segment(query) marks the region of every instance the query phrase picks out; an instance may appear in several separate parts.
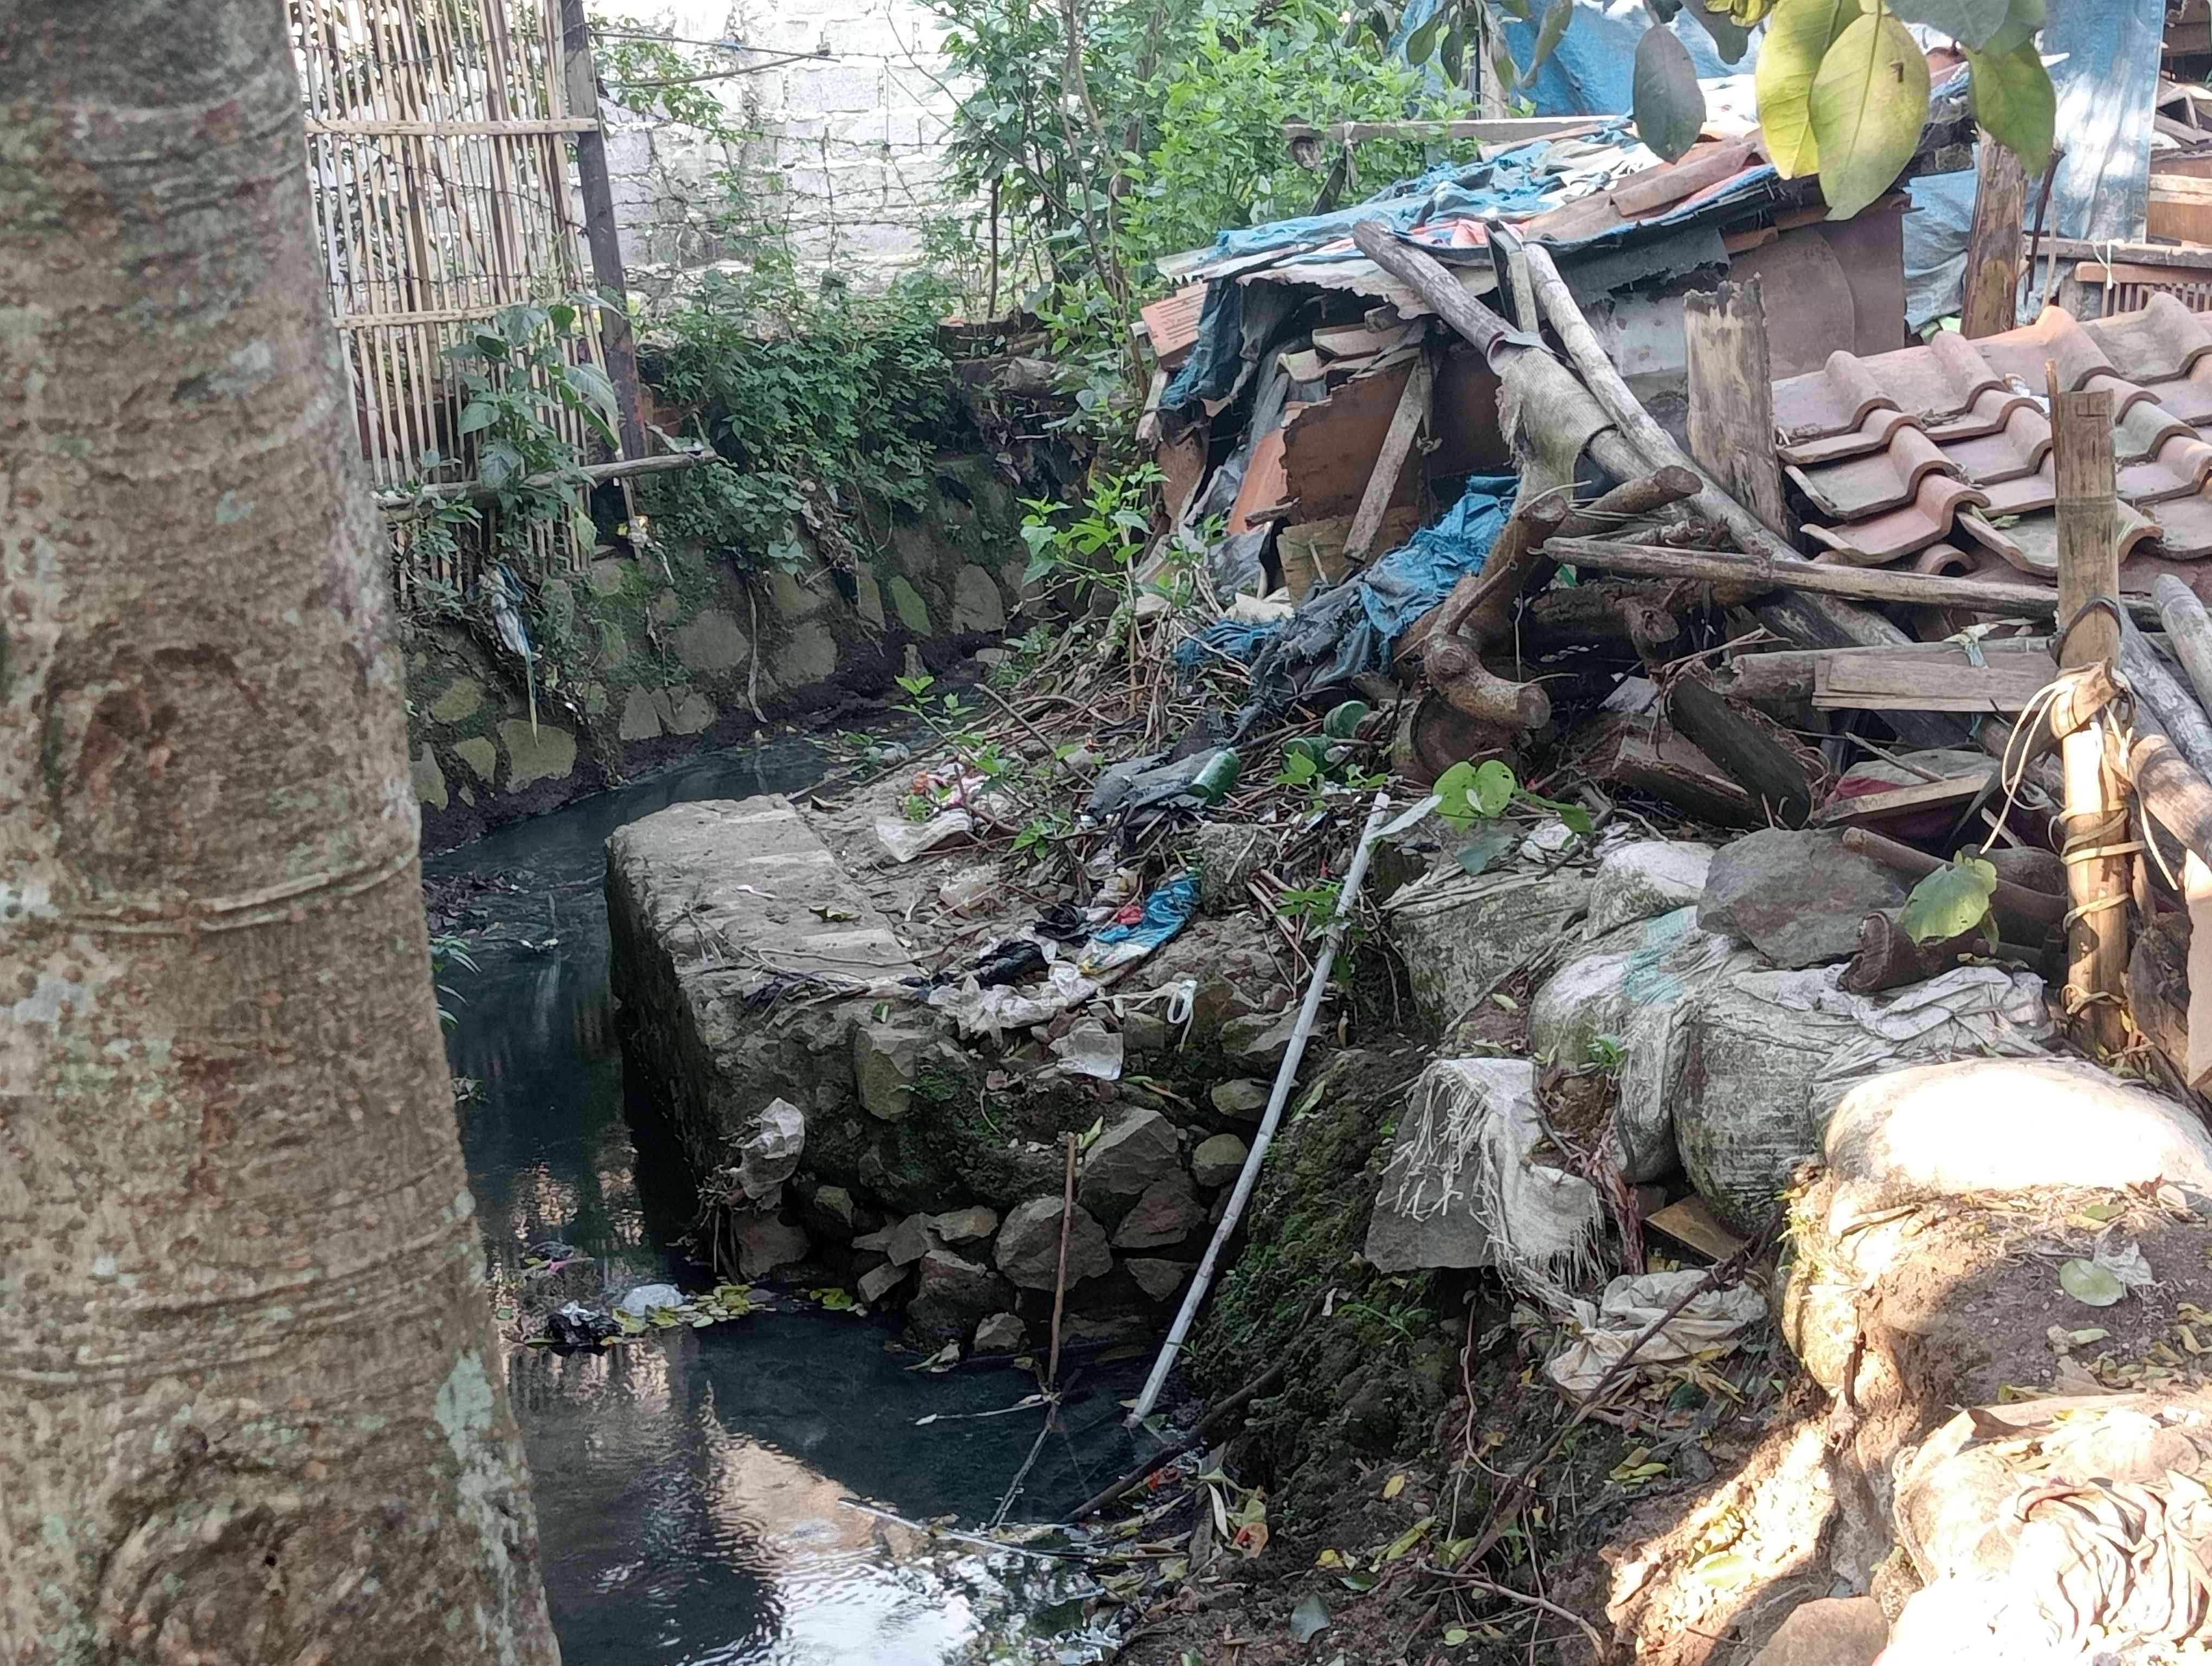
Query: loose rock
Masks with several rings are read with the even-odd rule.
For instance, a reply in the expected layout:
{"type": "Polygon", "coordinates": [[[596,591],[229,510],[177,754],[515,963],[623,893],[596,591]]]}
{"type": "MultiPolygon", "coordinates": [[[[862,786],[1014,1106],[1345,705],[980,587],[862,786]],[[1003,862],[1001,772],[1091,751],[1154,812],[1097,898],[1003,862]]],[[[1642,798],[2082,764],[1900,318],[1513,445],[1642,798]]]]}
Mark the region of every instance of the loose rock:
{"type": "Polygon", "coordinates": [[[881,1247],[893,1266],[905,1267],[921,1259],[936,1246],[937,1240],[931,1230],[929,1219],[918,1213],[906,1217],[890,1227],[883,1235],[881,1247]]]}
{"type": "Polygon", "coordinates": [[[1791,970],[1848,958],[1857,950],[1860,923],[1869,913],[1899,909],[1907,897],[1908,887],[1894,872],[1846,848],[1839,833],[1770,829],[1748,835],[1722,849],[1713,859],[1698,909],[1698,926],[1749,943],[1778,968],[1791,970]]]}
{"type": "Polygon", "coordinates": [[[963,1336],[977,1320],[1003,1306],[1012,1295],[1006,1281],[987,1268],[941,1248],[930,1250],[918,1262],[916,1291],[905,1312],[908,1329],[934,1342],[963,1336]]]}
{"type": "MultiPolygon", "coordinates": [[[[997,1242],[994,1258],[997,1268],[1016,1284],[1029,1288],[1050,1290],[1055,1283],[1060,1233],[1061,1199],[1056,1195],[1034,1199],[1016,1207],[1006,1217],[997,1242]]],[[[1112,1257],[1103,1227],[1079,1203],[1068,1222],[1066,1282],[1071,1288],[1084,1279],[1110,1272],[1112,1257]]]]}
{"type": "Polygon", "coordinates": [[[1026,1329],[1021,1319],[1012,1312],[1002,1311],[988,1315],[978,1324],[972,1350],[978,1354],[1014,1353],[1020,1351],[1026,1342],[1026,1329]]]}
{"type": "Polygon", "coordinates": [[[1157,1248],[1180,1243],[1203,1223],[1206,1212],[1183,1172],[1178,1169],[1151,1185],[1123,1219],[1114,1235],[1113,1244],[1125,1250],[1157,1248]]]}
{"type": "Polygon", "coordinates": [[[1109,1126],[1085,1155],[1079,1177],[1079,1197],[1084,1207],[1097,1213],[1113,1214],[1142,1195],[1152,1183],[1180,1165],[1179,1138],[1175,1126],[1156,1110],[1141,1107],[1127,1111],[1109,1126]]]}
{"type": "Polygon", "coordinates": [[[1201,1141],[1193,1153],[1191,1170],[1198,1186],[1210,1189],[1232,1183],[1241,1171],[1250,1150],[1244,1140],[1233,1134],[1223,1133],[1201,1141]]]}
{"type": "Polygon", "coordinates": [[[1272,1072],[1279,1068],[1287,1051],[1297,1020],[1295,1009],[1277,1012],[1244,1015],[1229,1019],[1221,1028],[1221,1049],[1225,1057],[1243,1067],[1272,1072]]]}
{"type": "Polygon", "coordinates": [[[1218,1113],[1235,1120],[1256,1123],[1261,1119],[1272,1092],[1270,1085],[1248,1077],[1219,1083],[1210,1091],[1209,1099],[1218,1113]]]}
{"type": "Polygon", "coordinates": [[[1000,1220],[996,1212],[983,1205],[975,1205],[929,1217],[927,1222],[929,1227],[943,1243],[950,1244],[962,1243],[988,1238],[997,1230],[1000,1220]]]}
{"type": "Polygon", "coordinates": [[[884,1120],[896,1120],[906,1116],[910,1108],[913,1086],[922,1055],[933,1037],[932,1033],[919,1028],[886,1024],[865,1024],[855,1028],[854,1045],[856,1083],[861,1105],[872,1115],[884,1120]]]}
{"type": "Polygon", "coordinates": [[[749,1280],[764,1278],[777,1269],[803,1260],[810,1250],[806,1234],[773,1214],[761,1213],[740,1216],[735,1232],[741,1277],[749,1280]]]}
{"type": "Polygon", "coordinates": [[[863,1301],[872,1307],[906,1280],[908,1274],[905,1268],[885,1263],[862,1274],[857,1281],[858,1291],[863,1301]]]}
{"type": "Polygon", "coordinates": [[[1889,1623],[1876,1599],[1870,1597],[1820,1598],[1802,1603],[1790,1613],[1751,1666],[1872,1666],[1889,1640],[1889,1623]]]}
{"type": "Polygon", "coordinates": [[[1152,1258],[1132,1257],[1124,1263],[1132,1277],[1146,1295],[1156,1301],[1166,1301],[1177,1292],[1192,1270],[1189,1263],[1152,1258]]]}

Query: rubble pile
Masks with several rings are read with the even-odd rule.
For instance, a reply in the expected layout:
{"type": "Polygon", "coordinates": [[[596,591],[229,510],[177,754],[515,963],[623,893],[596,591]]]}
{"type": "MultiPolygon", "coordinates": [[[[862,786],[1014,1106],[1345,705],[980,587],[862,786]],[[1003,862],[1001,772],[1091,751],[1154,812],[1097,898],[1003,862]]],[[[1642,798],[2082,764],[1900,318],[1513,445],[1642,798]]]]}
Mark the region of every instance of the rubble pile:
{"type": "MultiPolygon", "coordinates": [[[[933,1349],[1036,1355],[1048,1403],[1061,1343],[1171,1332],[1137,1415],[1193,1335],[1205,1390],[1289,1444],[1293,1411],[1371,1458],[1425,1423],[1445,1474],[1398,1547],[1317,1566],[1466,1602],[1489,1559],[1589,1421],[1618,1434],[1588,1532],[1614,1535],[1606,1619],[1657,1658],[1705,1659],[1686,1635],[1766,1645],[1801,1597],[1874,1604],[1790,1621],[1842,1652],[2196,1637],[2206,1605],[2178,1573],[2204,1541],[2203,1315],[2185,1298],[2212,1249],[2212,624],[2195,592],[2212,480],[2212,337],[2179,304],[1908,344],[1893,223],[1820,219],[1812,181],[1780,182],[1749,133],[1723,129],[1670,167],[1606,121],[1492,147],[1347,210],[1232,232],[1169,269],[1190,286],[1146,313],[1156,372],[1140,434],[1165,481],[1144,539],[1114,571],[1048,577],[1032,605],[1073,623],[975,702],[924,690],[909,708],[941,742],[834,800],[683,806],[625,829],[610,851],[615,972],[638,1055],[668,1089],[708,1200],[704,1241],[746,1279],[799,1267],[844,1282],[933,1349]],[[1806,267],[1832,273],[1850,306],[1807,308],[1806,267]],[[2035,1572],[2064,1565],[2064,1613],[2035,1572]]],[[[1262,1484],[1227,1481],[1219,1450],[1127,1529],[1192,1534],[1187,1566],[1126,1582],[1115,1600],[1163,1614],[1222,1545],[1266,1549],[1262,1484]]],[[[1525,1555],[1593,1560],[1556,1515],[1525,1555]]],[[[1941,106],[1919,161],[1951,141],[1941,106]]]]}

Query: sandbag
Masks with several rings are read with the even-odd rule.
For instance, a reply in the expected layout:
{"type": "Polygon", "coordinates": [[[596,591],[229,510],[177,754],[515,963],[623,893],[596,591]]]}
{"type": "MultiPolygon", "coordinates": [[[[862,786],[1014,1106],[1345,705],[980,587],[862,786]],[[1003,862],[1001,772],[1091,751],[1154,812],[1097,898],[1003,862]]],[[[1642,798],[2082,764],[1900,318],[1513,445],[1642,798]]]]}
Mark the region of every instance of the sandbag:
{"type": "Polygon", "coordinates": [[[1798,1164],[1821,1154],[1821,1136],[1832,1109],[1859,1081],[1902,1067],[1955,1058],[2039,1055],[2053,1035],[2040,979],[1990,966],[1966,966],[1933,980],[1878,995],[1854,995],[1838,988],[1839,968],[1736,972],[1690,998],[1681,1018],[1685,1037],[1673,1113],[1676,1142],[1686,1175],[1723,1222],[1747,1236],[1766,1225],[1777,1198],[1798,1164]]]}
{"type": "Polygon", "coordinates": [[[1619,1071],[1614,1125],[1622,1172],[1632,1184],[1655,1180],[1672,1170],[1677,1162],[1672,1107],[1683,1052],[1685,1002],[1729,975],[1759,966],[1757,952],[1697,926],[1693,904],[1619,929],[1561,968],[1532,998],[1528,1025],[1532,1051],[1574,1067],[1612,1061],[1619,1071]]]}
{"type": "Polygon", "coordinates": [[[1402,955],[1417,1004],[1428,1021],[1440,1028],[1451,1023],[1513,975],[1528,967],[1547,965],[1582,941],[1581,924],[1587,910],[1593,882],[1579,871],[1564,870],[1547,876],[1534,865],[1518,865],[1472,877],[1455,867],[1425,876],[1399,890],[1383,906],[1387,927],[1402,955]]]}
{"type": "Polygon", "coordinates": [[[1601,860],[1594,878],[1585,927],[1585,936],[1593,942],[1623,927],[1697,904],[1715,853],[1711,847],[1686,842],[1639,840],[1612,848],[1601,860]]]}
{"type": "Polygon", "coordinates": [[[1563,1284],[1591,1269],[1602,1219],[1599,1198],[1589,1182],[1537,1159],[1546,1133],[1535,1097],[1535,1066],[1526,1059],[1476,1058],[1434,1061],[1415,1082],[1376,1202],[1364,1253],[1370,1263],[1385,1273],[1436,1268],[1495,1267],[1525,1290],[1553,1299],[1566,1299],[1563,1284]]]}
{"type": "Polygon", "coordinates": [[[1694,1269],[1615,1277],[1608,1282],[1597,1304],[1573,1298],[1562,1311],[1569,1341],[1545,1368],[1547,1375],[1568,1393],[1592,1393],[1634,1344],[1691,1291],[1697,1291],[1638,1350],[1638,1364],[1661,1365],[1732,1353],[1742,1335],[1765,1318],[1765,1301],[1757,1291],[1744,1283],[1698,1291],[1707,1274],[1694,1269]]]}
{"type": "Polygon", "coordinates": [[[2171,1100],[2078,1059],[2002,1057],[1892,1071],[1851,1088],[1838,1102],[1826,1129],[1823,1154],[1836,1179],[1829,1225],[1838,1237],[1875,1213],[1933,1198],[2014,1191],[2050,1185],[2121,1188],[2166,1183],[2212,1198],[2212,1138],[2194,1114],[2171,1100]]]}

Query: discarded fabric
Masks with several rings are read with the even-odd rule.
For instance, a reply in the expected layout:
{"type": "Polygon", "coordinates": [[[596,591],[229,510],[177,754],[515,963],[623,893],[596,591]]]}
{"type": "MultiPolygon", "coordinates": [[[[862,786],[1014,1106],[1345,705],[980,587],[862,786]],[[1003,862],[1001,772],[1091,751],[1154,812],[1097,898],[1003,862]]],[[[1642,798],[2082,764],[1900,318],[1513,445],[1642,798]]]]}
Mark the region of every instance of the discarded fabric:
{"type": "Polygon", "coordinates": [[[621,1327],[609,1315],[572,1302],[547,1316],[545,1335],[556,1347],[594,1347],[615,1335],[621,1327]]]}
{"type": "MultiPolygon", "coordinates": [[[[1702,1271],[1689,1270],[1616,1277],[1609,1281],[1596,1305],[1577,1298],[1566,1304],[1573,1341],[1546,1366],[1547,1374],[1564,1389],[1580,1395],[1595,1390],[1636,1341],[1705,1276],[1702,1271]]],[[[1730,1353],[1743,1333],[1765,1318],[1766,1304],[1759,1292],[1747,1286],[1736,1285],[1698,1292],[1637,1352],[1637,1364],[1663,1365],[1684,1361],[1709,1352],[1730,1353]]]]}
{"type": "Polygon", "coordinates": [[[908,863],[928,850],[953,839],[971,834],[974,824],[973,818],[965,809],[952,809],[940,812],[922,824],[879,818],[875,825],[876,837],[893,860],[901,864],[908,863]]]}
{"type": "Polygon", "coordinates": [[[641,1317],[654,1310],[678,1307],[684,1304],[685,1298],[675,1286],[665,1283],[652,1283],[634,1287],[624,1294],[617,1304],[617,1311],[641,1317]]]}

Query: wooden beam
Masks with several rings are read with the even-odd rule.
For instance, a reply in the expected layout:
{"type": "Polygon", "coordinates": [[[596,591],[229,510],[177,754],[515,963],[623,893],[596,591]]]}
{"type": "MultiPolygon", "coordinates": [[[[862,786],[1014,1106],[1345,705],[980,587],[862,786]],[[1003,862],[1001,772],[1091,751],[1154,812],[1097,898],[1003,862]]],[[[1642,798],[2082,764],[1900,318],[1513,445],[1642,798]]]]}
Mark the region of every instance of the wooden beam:
{"type": "Polygon", "coordinates": [[[2021,274],[2022,225],[2025,214],[2027,182],[2021,161],[2015,153],[1983,132],[1980,144],[1981,163],[1967,250],[1960,331],[1966,338],[1977,338],[2006,331],[2016,327],[2016,300],[2021,274]]]}
{"type": "Polygon", "coordinates": [[[1696,465],[1773,532],[1786,538],[1790,531],[1775,447],[1770,346],[1759,281],[1755,276],[1746,283],[1723,283],[1712,293],[1688,293],[1683,301],[1689,396],[1688,421],[1691,455],[1696,465]]]}
{"type": "Polygon", "coordinates": [[[1924,810],[1964,806],[1986,792],[1999,765],[1992,759],[1987,769],[1977,774],[1900,787],[1890,790],[1838,800],[1823,806],[1814,817],[1814,824],[1820,827],[1855,825],[1924,810]]]}
{"type": "MultiPolygon", "coordinates": [[[[497,490],[474,481],[428,486],[416,493],[379,492],[375,502],[388,520],[399,521],[417,518],[427,503],[460,501],[485,501],[497,496],[497,490]]],[[[720,460],[713,452],[699,449],[583,466],[579,471],[587,485],[683,469],[720,460]]],[[[550,472],[532,476],[523,483],[529,488],[554,483],[561,476],[550,472]]]]}
{"type": "Polygon", "coordinates": [[[1376,537],[1421,429],[1429,423],[1434,368],[1432,355],[1425,351],[1413,363],[1354,515],[1342,553],[1347,562],[1364,563],[1376,537]]]}
{"type": "MultiPolygon", "coordinates": [[[[1964,608],[1993,614],[2052,617],[2059,605],[2057,592],[2048,587],[2027,582],[1948,577],[1885,569],[1861,569],[1820,563],[1583,538],[1553,538],[1547,548],[1565,563],[1639,576],[1706,582],[1751,596],[1781,588],[1873,601],[1964,608]]],[[[2157,623],[2156,605],[2147,596],[2130,594],[2119,598],[2124,608],[2141,623],[2157,623]]]]}
{"type": "Polygon", "coordinates": [[[574,134],[579,180],[586,216],[586,232],[597,290],[608,304],[599,314],[599,332],[616,399],[622,448],[626,459],[642,459],[652,453],[652,441],[644,422],[641,381],[628,308],[626,277],[613,203],[604,132],[599,125],[596,75],[591,55],[584,0],[561,0],[560,18],[562,30],[568,100],[573,118],[588,122],[574,134]]]}
{"type": "MultiPolygon", "coordinates": [[[[2062,1000],[2075,1040],[2098,1057],[2124,1047],[2130,866],[2124,855],[2084,855],[2088,852],[2125,842],[2129,836],[2124,793],[2106,760],[2103,738],[2098,727],[2076,727],[2061,738],[2071,923],[2067,929],[2068,977],[2062,1000]]],[[[2119,595],[2112,396],[2106,389],[2059,392],[2054,367],[2049,371],[2058,537],[2058,618],[2071,628],[2061,643],[2061,668],[2077,669],[2119,661],[2124,623],[2091,606],[2098,599],[2119,595]]]]}

